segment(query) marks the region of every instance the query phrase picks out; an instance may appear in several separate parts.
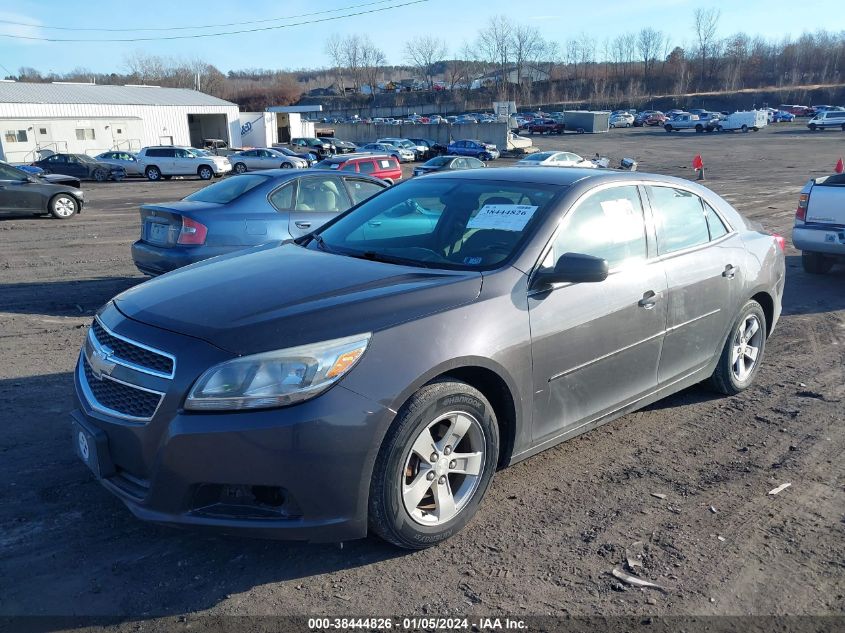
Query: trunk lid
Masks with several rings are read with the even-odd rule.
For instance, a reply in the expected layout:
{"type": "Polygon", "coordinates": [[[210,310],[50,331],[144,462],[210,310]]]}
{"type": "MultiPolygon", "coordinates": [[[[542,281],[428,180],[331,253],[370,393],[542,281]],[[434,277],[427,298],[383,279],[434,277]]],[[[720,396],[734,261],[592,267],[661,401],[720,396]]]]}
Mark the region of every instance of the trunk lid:
{"type": "Polygon", "coordinates": [[[141,241],[157,247],[168,248],[176,246],[183,224],[182,220],[183,214],[190,215],[194,212],[203,211],[219,208],[219,204],[199,202],[181,201],[180,202],[152,205],[144,205],[140,207],[141,231],[140,237],[141,241]]]}

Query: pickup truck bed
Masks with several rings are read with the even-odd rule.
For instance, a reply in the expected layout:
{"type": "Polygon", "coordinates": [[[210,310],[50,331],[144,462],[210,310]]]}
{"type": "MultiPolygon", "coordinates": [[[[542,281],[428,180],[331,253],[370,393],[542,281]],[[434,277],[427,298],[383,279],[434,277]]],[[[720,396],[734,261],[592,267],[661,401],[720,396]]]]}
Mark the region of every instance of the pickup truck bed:
{"type": "Polygon", "coordinates": [[[796,248],[802,251],[802,265],[806,271],[815,274],[823,274],[829,271],[837,261],[845,261],[845,174],[834,175],[810,180],[801,191],[793,232],[793,242],[796,248]]]}

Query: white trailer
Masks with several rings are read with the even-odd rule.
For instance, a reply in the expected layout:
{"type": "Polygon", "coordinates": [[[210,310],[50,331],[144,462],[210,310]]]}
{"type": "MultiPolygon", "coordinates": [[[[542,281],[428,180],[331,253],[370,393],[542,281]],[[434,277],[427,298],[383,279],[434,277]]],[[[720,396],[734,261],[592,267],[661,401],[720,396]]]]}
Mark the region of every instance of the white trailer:
{"type": "Polygon", "coordinates": [[[715,129],[718,131],[731,131],[740,130],[745,133],[751,130],[756,131],[768,125],[768,116],[766,111],[762,110],[752,110],[748,111],[735,112],[722,119],[715,123],[715,129]]]}

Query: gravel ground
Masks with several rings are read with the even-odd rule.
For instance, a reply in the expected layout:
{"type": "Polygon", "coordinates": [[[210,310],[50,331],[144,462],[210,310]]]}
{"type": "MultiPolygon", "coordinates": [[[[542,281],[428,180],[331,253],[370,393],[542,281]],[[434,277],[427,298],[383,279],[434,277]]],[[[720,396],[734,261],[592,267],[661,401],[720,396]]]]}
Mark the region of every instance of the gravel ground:
{"type": "MultiPolygon", "coordinates": [[[[71,451],[67,413],[73,408],[72,368],[93,312],[120,290],[143,281],[132,265],[128,247],[138,234],[137,204],[178,198],[203,185],[198,180],[142,181],[85,185],[88,203],[83,214],[67,222],[43,218],[0,218],[0,630],[5,618],[23,615],[83,616],[83,620],[47,624],[47,621],[5,620],[11,631],[39,622],[43,629],[80,629],[93,616],[118,617],[89,630],[205,630],[191,625],[204,615],[844,615],[845,599],[845,267],[823,278],[803,274],[796,251],[789,248],[784,317],[767,345],[767,355],[755,387],[731,399],[716,396],[697,386],[498,473],[478,514],[468,528],[438,548],[412,553],[395,550],[374,538],[332,546],[245,540],[143,524],[106,492],[71,451]],[[643,576],[666,591],[626,587],[608,573],[641,543],[643,576]],[[768,491],[783,483],[793,485],[774,497],[768,491]]],[[[780,124],[753,134],[698,135],[632,128],[603,134],[535,138],[539,147],[639,160],[641,170],[692,178],[693,155],[702,154],[707,183],[742,212],[788,238],[799,189],[811,175],[829,173],[842,150],[845,133],[810,133],[801,124],[780,124]]]]}

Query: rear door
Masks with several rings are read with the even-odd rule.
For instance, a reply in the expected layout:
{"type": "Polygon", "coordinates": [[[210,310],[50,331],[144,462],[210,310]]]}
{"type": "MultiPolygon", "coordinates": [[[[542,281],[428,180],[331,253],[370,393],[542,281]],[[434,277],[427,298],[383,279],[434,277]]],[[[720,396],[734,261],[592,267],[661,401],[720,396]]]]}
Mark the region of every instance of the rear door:
{"type": "Polygon", "coordinates": [[[175,148],[174,151],[173,165],[171,173],[175,175],[191,175],[196,174],[198,163],[193,154],[182,148],[175,148]]]}
{"type": "Polygon", "coordinates": [[[337,175],[323,175],[305,176],[298,179],[293,206],[289,216],[288,230],[292,237],[296,238],[311,232],[332,218],[338,213],[346,210],[352,206],[351,200],[342,180],[337,175]]]}
{"type": "Polygon", "coordinates": [[[706,366],[721,349],[725,334],[737,313],[740,290],[744,284],[745,249],[738,234],[727,230],[727,224],[695,194],[680,188],[664,186],[647,186],[646,190],[654,219],[658,254],[664,263],[668,284],[668,315],[658,375],[660,385],[664,385],[682,378],[706,366]]]}
{"type": "Polygon", "coordinates": [[[845,175],[836,175],[821,179],[814,183],[810,191],[806,217],[807,223],[830,224],[845,228],[845,175]]]}

